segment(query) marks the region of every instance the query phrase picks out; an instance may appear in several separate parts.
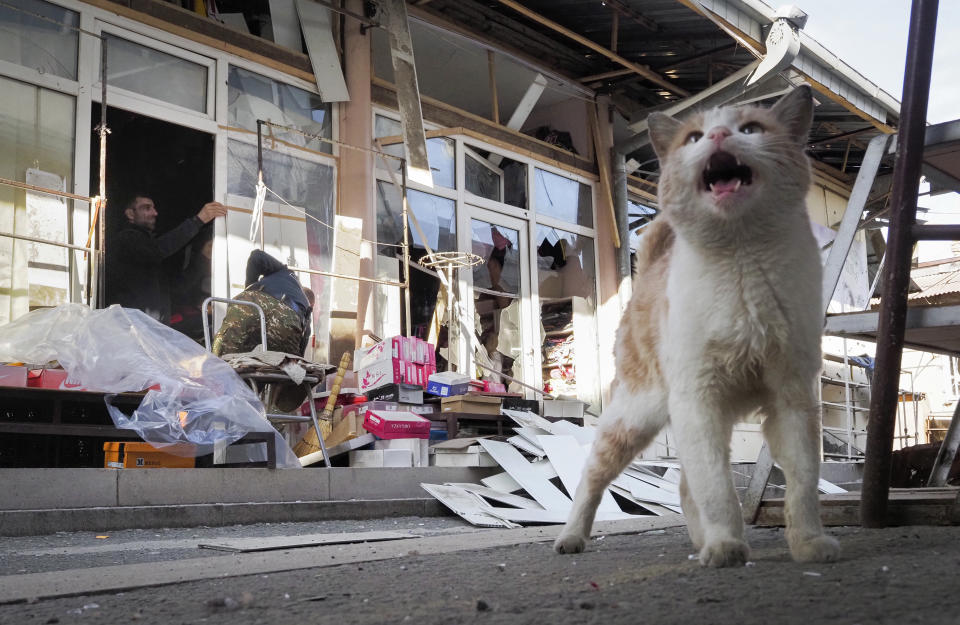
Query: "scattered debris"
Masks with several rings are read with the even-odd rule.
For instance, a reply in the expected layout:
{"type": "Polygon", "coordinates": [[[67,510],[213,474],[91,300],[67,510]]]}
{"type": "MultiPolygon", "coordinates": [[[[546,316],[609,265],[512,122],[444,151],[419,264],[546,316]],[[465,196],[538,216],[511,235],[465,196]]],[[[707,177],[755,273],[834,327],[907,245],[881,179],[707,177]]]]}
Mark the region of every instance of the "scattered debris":
{"type": "MultiPolygon", "coordinates": [[[[481,448],[505,472],[482,479],[483,485],[458,483],[420,484],[423,488],[468,522],[483,527],[515,527],[526,524],[560,524],[565,522],[572,506],[571,494],[576,490],[595,435],[594,428],[580,426],[566,420],[550,421],[532,413],[503,409],[501,413],[516,422],[516,436],[509,437],[506,442],[488,439],[455,439],[441,445],[446,448],[459,449],[481,448]],[[516,495],[521,490],[526,496],[516,495]]],[[[635,515],[625,512],[612,493],[655,515],[669,515],[681,512],[678,490],[679,474],[677,462],[634,462],[616,479],[603,497],[597,511],[596,520],[624,519],[635,515]]]]}

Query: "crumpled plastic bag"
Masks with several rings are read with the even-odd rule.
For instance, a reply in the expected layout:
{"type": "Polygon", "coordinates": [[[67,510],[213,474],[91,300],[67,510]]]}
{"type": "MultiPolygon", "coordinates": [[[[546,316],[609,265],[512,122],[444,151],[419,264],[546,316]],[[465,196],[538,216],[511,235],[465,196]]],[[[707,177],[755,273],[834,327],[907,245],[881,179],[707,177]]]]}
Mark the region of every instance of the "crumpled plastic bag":
{"type": "MultiPolygon", "coordinates": [[[[264,407],[256,395],[227,364],[181,333],[157,321],[140,311],[115,305],[97,311],[80,304],[65,304],[55,308],[34,311],[0,328],[0,361],[43,363],[55,360],[67,371],[70,381],[88,389],[109,393],[138,392],[159,384],[160,390],[149,390],[136,410],[128,417],[111,404],[112,395],[107,395],[104,402],[117,428],[135,430],[143,440],[158,448],[184,455],[183,443],[193,444],[196,456],[211,454],[216,444],[229,445],[250,432],[274,432],[278,468],[301,468],[300,462],[287,443],[266,418],[264,407]]],[[[241,445],[237,449],[257,451],[260,445],[241,445]]]]}

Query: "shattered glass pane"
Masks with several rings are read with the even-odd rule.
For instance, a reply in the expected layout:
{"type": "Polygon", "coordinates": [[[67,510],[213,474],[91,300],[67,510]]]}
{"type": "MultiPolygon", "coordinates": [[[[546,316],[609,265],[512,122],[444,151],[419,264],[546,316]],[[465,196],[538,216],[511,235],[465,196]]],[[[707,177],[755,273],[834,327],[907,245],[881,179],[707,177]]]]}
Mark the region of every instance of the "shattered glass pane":
{"type": "Polygon", "coordinates": [[[78,37],[79,13],[39,0],[20,0],[14,3],[20,10],[14,8],[7,3],[0,4],[0,59],[36,70],[42,74],[49,74],[73,80],[77,80],[78,37]]]}
{"type": "MultiPolygon", "coordinates": [[[[456,251],[456,202],[452,200],[414,190],[408,188],[408,208],[413,212],[433,251],[456,251]]],[[[403,237],[402,209],[400,193],[391,182],[377,180],[377,239],[379,243],[397,245],[402,243],[403,237]]],[[[411,255],[414,259],[426,251],[422,241],[415,228],[411,225],[409,235],[412,249],[411,255]]],[[[392,257],[399,252],[399,248],[392,249],[382,245],[381,254],[392,257]]]]}
{"type": "Polygon", "coordinates": [[[535,167],[535,182],[534,201],[537,212],[569,222],[589,227],[593,227],[591,187],[577,181],[535,167]]]}
{"type": "Polygon", "coordinates": [[[599,390],[596,318],[596,269],[593,239],[547,226],[537,225],[537,269],[541,327],[540,326],[544,389],[560,396],[592,403],[599,402],[599,390]]]}
{"type": "Polygon", "coordinates": [[[487,161],[466,153],[465,158],[465,189],[474,195],[498,202],[502,201],[502,190],[503,180],[502,171],[487,161]]]}
{"type": "MultiPolygon", "coordinates": [[[[331,104],[323,102],[320,96],[241,68],[230,66],[228,80],[228,122],[231,126],[257,131],[257,120],[269,121],[280,126],[290,126],[308,134],[327,139],[332,138],[332,121],[331,104]]],[[[332,144],[299,133],[268,126],[264,131],[264,136],[272,136],[292,145],[326,153],[332,153],[332,144]]]]}
{"type": "MultiPolygon", "coordinates": [[[[426,140],[429,161],[434,184],[441,187],[452,189],[456,188],[455,149],[455,141],[445,137],[435,137],[426,140]]],[[[402,128],[400,122],[382,115],[375,115],[374,137],[378,138],[402,135],[402,128]]],[[[383,146],[383,152],[400,158],[404,157],[403,143],[394,143],[383,146]]],[[[394,159],[378,159],[376,168],[385,169],[384,160],[386,160],[388,167],[398,174],[400,173],[401,161],[394,159]]]]}
{"type": "MultiPolygon", "coordinates": [[[[273,150],[263,149],[264,182],[269,189],[263,209],[263,237],[265,251],[292,268],[306,268],[327,272],[331,271],[335,199],[336,169],[331,165],[298,158],[273,150]]],[[[257,180],[257,146],[234,140],[228,142],[228,191],[227,204],[238,210],[229,210],[227,224],[230,292],[234,294],[243,288],[247,256],[257,245],[259,234],[251,242],[250,237],[257,180]]],[[[329,317],[329,297],[318,297],[314,309],[313,329],[317,342],[315,357],[326,358],[329,317]]],[[[329,292],[331,277],[314,274],[299,273],[301,283],[309,286],[318,294],[329,292]]]]}

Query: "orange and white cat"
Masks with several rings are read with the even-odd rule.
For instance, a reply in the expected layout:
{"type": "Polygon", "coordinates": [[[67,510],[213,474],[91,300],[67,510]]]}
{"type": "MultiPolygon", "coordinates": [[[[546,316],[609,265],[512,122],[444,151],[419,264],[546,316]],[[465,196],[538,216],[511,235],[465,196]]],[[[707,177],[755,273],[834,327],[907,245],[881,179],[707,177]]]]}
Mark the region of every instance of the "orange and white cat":
{"type": "Polygon", "coordinates": [[[729,463],[732,428],[737,421],[759,409],[764,416],[763,431],[773,456],[786,474],[786,538],[795,561],[834,561],[839,555],[839,543],[821,530],[817,487],[819,475],[820,413],[816,390],[821,364],[821,264],[805,206],[811,171],[803,149],[812,119],[813,102],[810,88],[803,85],[781,98],[772,108],[744,107],[717,108],[695,115],[683,122],[656,112],[648,120],[651,142],[661,162],[659,198],[662,215],[644,232],[638,252],[633,295],[622,320],[616,342],[617,381],[612,396],[601,417],[596,440],[575,497],[571,514],[554,547],[560,554],[583,551],[603,490],[669,421],[676,439],[682,471],[680,494],[688,529],[703,566],[743,565],[750,555],[729,463]]]}

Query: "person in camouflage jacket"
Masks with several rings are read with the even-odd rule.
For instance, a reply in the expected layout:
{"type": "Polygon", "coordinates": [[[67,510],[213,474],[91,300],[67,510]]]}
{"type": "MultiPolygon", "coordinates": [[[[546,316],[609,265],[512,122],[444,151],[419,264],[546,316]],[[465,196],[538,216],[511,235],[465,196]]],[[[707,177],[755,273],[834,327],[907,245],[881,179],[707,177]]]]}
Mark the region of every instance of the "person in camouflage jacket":
{"type": "MultiPolygon", "coordinates": [[[[303,356],[310,333],[314,293],[309,289],[301,286],[295,274],[283,264],[261,250],[254,250],[248,259],[246,271],[245,290],[234,298],[260,305],[265,315],[267,338],[267,350],[303,356]]],[[[259,314],[252,306],[230,305],[223,322],[213,341],[212,352],[218,356],[223,354],[249,352],[261,344],[261,331],[259,314]]]]}

